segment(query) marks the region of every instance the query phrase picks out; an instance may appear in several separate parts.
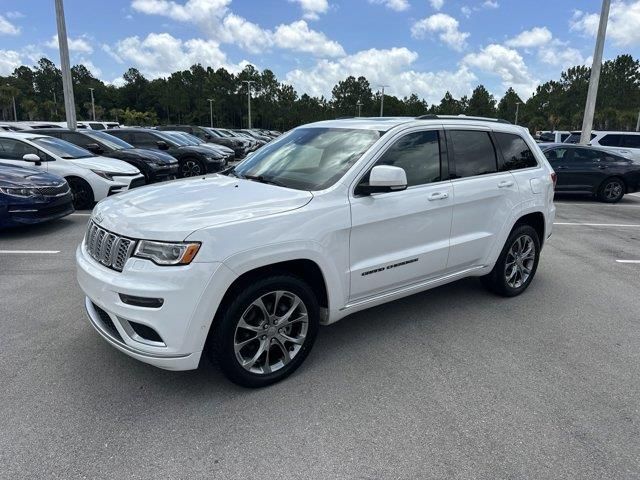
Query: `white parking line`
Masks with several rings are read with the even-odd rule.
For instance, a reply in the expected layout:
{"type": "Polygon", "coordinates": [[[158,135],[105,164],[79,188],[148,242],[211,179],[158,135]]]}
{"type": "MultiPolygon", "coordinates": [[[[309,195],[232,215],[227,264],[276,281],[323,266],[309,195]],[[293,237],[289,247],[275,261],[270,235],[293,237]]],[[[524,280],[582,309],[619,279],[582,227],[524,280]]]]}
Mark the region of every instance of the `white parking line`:
{"type": "Polygon", "coordinates": [[[60,251],[48,250],[0,250],[0,254],[55,254],[60,253],[60,251]]]}
{"type": "Polygon", "coordinates": [[[554,222],[554,225],[575,226],[603,227],[611,227],[618,228],[616,227],[627,228],[640,228],[640,224],[613,224],[591,223],[582,223],[560,222],[554,222]]]}
{"type": "Polygon", "coordinates": [[[617,263],[630,264],[640,264],[640,260],[621,260],[617,259],[616,261],[617,263]]]}
{"type": "Polygon", "coordinates": [[[566,202],[559,202],[555,201],[554,204],[559,205],[581,206],[590,207],[606,207],[610,208],[627,207],[633,207],[640,208],[640,203],[624,204],[617,203],[619,204],[595,203],[588,203],[566,202]]]}

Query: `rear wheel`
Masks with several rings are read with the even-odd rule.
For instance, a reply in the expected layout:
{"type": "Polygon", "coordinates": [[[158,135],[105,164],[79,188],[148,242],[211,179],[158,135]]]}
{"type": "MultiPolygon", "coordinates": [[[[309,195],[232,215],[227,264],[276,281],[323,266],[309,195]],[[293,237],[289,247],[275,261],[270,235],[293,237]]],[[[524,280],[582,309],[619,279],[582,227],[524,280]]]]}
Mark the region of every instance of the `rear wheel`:
{"type": "Polygon", "coordinates": [[[66,179],[71,189],[73,205],[76,210],[91,209],[94,203],[94,194],[90,185],[83,179],[75,177],[71,177],[66,179]]]}
{"type": "Polygon", "coordinates": [[[600,188],[598,192],[598,199],[603,202],[608,203],[616,203],[620,201],[623,197],[625,192],[625,187],[624,183],[621,179],[617,178],[611,178],[604,181],[600,188]]]}
{"type": "Polygon", "coordinates": [[[183,160],[180,164],[180,174],[183,178],[203,175],[205,173],[205,169],[202,163],[198,160],[194,158],[188,158],[183,160]]]}
{"type": "Polygon", "coordinates": [[[502,296],[511,297],[521,294],[530,284],[536,272],[540,254],[540,243],[538,235],[535,229],[528,225],[520,225],[511,232],[492,271],[487,275],[481,278],[483,285],[491,291],[502,296]]]}
{"type": "Polygon", "coordinates": [[[216,320],[209,351],[224,373],[234,383],[248,387],[262,387],[280,381],[295,371],[305,359],[312,347],[316,337],[319,323],[319,309],[316,297],[310,287],[299,278],[284,274],[265,278],[247,286],[226,305],[222,305],[223,310],[216,320]]]}

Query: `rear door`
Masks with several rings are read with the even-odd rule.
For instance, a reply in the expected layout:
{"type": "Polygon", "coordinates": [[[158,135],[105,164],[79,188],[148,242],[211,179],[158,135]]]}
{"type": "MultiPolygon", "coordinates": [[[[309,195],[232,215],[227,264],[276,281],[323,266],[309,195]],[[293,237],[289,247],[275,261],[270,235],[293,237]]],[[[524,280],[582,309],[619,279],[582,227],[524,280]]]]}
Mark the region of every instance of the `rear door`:
{"type": "Polygon", "coordinates": [[[520,199],[517,182],[509,171],[499,172],[497,151],[492,134],[488,129],[480,127],[447,126],[446,130],[454,198],[449,259],[446,269],[456,271],[484,265],[499,235],[519,205],[520,199]]]}

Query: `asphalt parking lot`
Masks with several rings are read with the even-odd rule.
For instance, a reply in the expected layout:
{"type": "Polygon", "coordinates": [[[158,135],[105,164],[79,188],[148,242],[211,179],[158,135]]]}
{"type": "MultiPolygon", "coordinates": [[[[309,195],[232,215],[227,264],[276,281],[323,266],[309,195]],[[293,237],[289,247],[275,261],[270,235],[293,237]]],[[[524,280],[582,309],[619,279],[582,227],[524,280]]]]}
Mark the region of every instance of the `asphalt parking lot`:
{"type": "Polygon", "coordinates": [[[359,313],[321,330],[313,352],[298,372],[284,382],[263,390],[246,390],[229,383],[208,363],[195,372],[168,372],[134,361],[107,345],[85,320],[82,295],[75,281],[74,251],[84,232],[89,214],[78,214],[51,224],[0,234],[0,478],[28,478],[300,478],[373,479],[456,478],[640,479],[640,197],[628,196],[618,205],[605,205],[578,197],[560,197],[554,234],[545,247],[535,281],[524,295],[513,299],[501,299],[484,291],[472,278],[359,313]]]}

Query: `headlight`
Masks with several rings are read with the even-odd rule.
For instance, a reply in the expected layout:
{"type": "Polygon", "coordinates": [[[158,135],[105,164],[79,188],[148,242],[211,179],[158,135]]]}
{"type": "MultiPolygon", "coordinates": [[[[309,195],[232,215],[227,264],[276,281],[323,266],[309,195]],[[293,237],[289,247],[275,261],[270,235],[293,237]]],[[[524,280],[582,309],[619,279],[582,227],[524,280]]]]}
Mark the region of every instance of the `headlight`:
{"type": "Polygon", "coordinates": [[[200,243],[171,243],[141,240],[138,244],[135,251],[134,256],[148,259],[159,265],[185,265],[190,264],[196,255],[200,247],[200,243]]]}
{"type": "Polygon", "coordinates": [[[0,187],[0,192],[7,195],[18,197],[28,197],[37,195],[37,192],[33,188],[23,187],[0,187]]]}
{"type": "Polygon", "coordinates": [[[113,176],[117,175],[121,175],[120,174],[116,172],[112,172],[97,170],[90,170],[94,173],[101,177],[110,181],[113,181],[113,176]]]}

